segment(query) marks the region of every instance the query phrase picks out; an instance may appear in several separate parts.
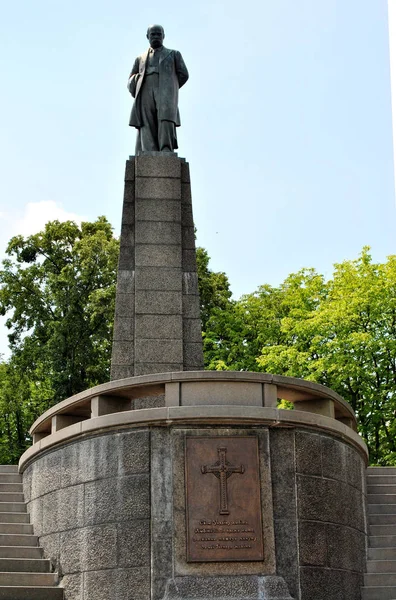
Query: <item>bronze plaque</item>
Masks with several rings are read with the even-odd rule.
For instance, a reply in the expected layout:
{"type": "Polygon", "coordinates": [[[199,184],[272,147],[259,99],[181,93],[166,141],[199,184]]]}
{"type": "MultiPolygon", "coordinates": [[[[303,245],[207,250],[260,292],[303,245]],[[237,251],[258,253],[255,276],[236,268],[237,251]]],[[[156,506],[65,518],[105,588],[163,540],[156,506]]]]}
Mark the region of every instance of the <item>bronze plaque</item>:
{"type": "Polygon", "coordinates": [[[187,531],[187,562],[240,561],[263,561],[263,545],[258,448],[258,437],[235,437],[186,437],[186,497],[187,531]]]}

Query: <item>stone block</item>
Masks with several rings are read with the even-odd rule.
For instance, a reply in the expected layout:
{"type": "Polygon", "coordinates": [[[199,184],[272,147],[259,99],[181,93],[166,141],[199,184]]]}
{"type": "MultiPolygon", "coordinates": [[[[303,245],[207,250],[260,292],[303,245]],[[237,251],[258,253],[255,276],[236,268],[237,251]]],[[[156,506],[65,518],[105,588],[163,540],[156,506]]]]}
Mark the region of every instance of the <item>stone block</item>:
{"type": "Polygon", "coordinates": [[[134,158],[130,158],[130,159],[126,161],[125,179],[126,183],[128,181],[134,181],[135,177],[135,160],[134,158]]]}
{"type": "Polygon", "coordinates": [[[31,497],[34,499],[47,494],[52,491],[59,489],[60,485],[60,470],[59,455],[57,452],[53,452],[42,457],[33,472],[31,497]]]}
{"type": "Polygon", "coordinates": [[[184,271],[191,272],[195,272],[197,269],[196,254],[195,249],[184,249],[183,247],[182,256],[182,270],[184,271]]]}
{"type": "Polygon", "coordinates": [[[364,461],[361,455],[353,448],[345,444],[345,449],[346,477],[346,481],[351,485],[355,487],[360,491],[363,492],[365,488],[366,480],[366,470],[364,461]]]}
{"type": "Polygon", "coordinates": [[[277,519],[274,523],[276,558],[276,573],[284,578],[291,594],[294,598],[299,598],[299,565],[298,542],[298,535],[297,520],[277,519]]]}
{"type": "Polygon", "coordinates": [[[122,213],[122,225],[127,226],[125,225],[129,225],[133,226],[133,225],[135,221],[135,204],[134,202],[130,202],[124,201],[122,213]]]}
{"type": "Polygon", "coordinates": [[[194,227],[194,223],[192,209],[191,205],[184,203],[181,206],[181,218],[182,226],[185,227],[194,227]]]}
{"type": "Polygon", "coordinates": [[[120,247],[120,252],[118,264],[118,270],[133,270],[135,262],[135,246],[123,244],[121,248],[120,247]]]}
{"type": "MultiPolygon", "coordinates": [[[[58,513],[58,530],[62,531],[78,527],[82,527],[84,524],[84,485],[78,485],[61,489],[58,493],[59,506],[58,513]]],[[[43,515],[45,521],[48,517],[48,513],[45,509],[43,515]]]]}
{"type": "Polygon", "coordinates": [[[116,588],[117,592],[117,600],[150,600],[150,568],[146,568],[140,567],[141,568],[123,569],[118,571],[117,574],[116,588]]]}
{"type": "Polygon", "coordinates": [[[254,576],[204,577],[198,577],[190,576],[188,577],[177,577],[168,581],[164,597],[168,600],[204,600],[208,599],[231,600],[255,600],[259,598],[263,600],[292,600],[284,580],[280,577],[273,576],[261,577],[254,576]]]}
{"type": "Polygon", "coordinates": [[[136,158],[136,173],[137,177],[149,177],[156,178],[160,177],[171,178],[180,178],[181,174],[181,161],[173,155],[169,156],[158,156],[154,157],[150,156],[140,156],[136,158]]]}
{"type": "Polygon", "coordinates": [[[118,434],[117,444],[119,451],[119,473],[122,475],[149,473],[150,463],[150,436],[148,431],[135,431],[118,434]]]}
{"type": "Polygon", "coordinates": [[[125,317],[116,317],[114,321],[114,325],[113,342],[116,341],[132,342],[134,339],[134,319],[125,317]]]}
{"type": "Polygon", "coordinates": [[[117,340],[113,345],[112,354],[112,363],[119,365],[129,365],[133,364],[134,360],[134,345],[133,341],[121,341],[117,340]]]}
{"type": "Polygon", "coordinates": [[[23,488],[24,498],[26,503],[29,503],[31,499],[31,493],[32,483],[33,473],[34,463],[31,465],[24,471],[23,476],[23,488]]]}
{"type": "Polygon", "coordinates": [[[323,477],[337,479],[342,481],[346,481],[347,472],[346,467],[346,460],[345,443],[331,437],[323,436],[321,437],[322,453],[322,457],[323,477]]]}
{"type": "Polygon", "coordinates": [[[117,532],[116,525],[109,525],[107,524],[94,527],[87,527],[81,531],[83,532],[82,558],[81,565],[82,570],[109,569],[116,567],[117,557],[117,532]]]}
{"type": "Polygon", "coordinates": [[[181,200],[181,182],[177,179],[153,177],[149,178],[136,177],[135,191],[136,197],[140,199],[166,199],[181,200]]]}
{"type": "Polygon", "coordinates": [[[192,203],[191,188],[190,183],[182,183],[181,186],[181,195],[182,201],[183,203],[191,205],[192,203]]]}
{"type": "Polygon", "coordinates": [[[158,363],[168,361],[177,363],[179,362],[183,362],[183,349],[182,340],[154,339],[150,339],[146,340],[142,339],[136,339],[136,359],[142,363],[158,363]]]}
{"type": "Polygon", "coordinates": [[[299,526],[299,547],[300,565],[316,566],[321,566],[325,567],[327,564],[327,549],[326,526],[324,523],[309,521],[300,521],[299,526]]]}
{"type": "Polygon", "coordinates": [[[125,522],[117,526],[118,536],[118,567],[139,567],[143,566],[150,567],[150,519],[125,522]]]}
{"type": "Polygon", "coordinates": [[[142,375],[148,375],[152,374],[157,373],[178,372],[183,370],[183,363],[135,363],[135,376],[142,375]]]}
{"type": "Polygon", "coordinates": [[[140,244],[135,248],[135,262],[137,267],[144,267],[148,266],[159,267],[163,266],[166,267],[176,267],[181,268],[181,245],[162,245],[140,244]]]}
{"type": "Polygon", "coordinates": [[[181,267],[167,268],[169,267],[155,267],[147,266],[145,267],[137,267],[135,272],[136,290],[146,290],[169,291],[182,291],[182,276],[181,267]]]}
{"type": "Polygon", "coordinates": [[[343,588],[342,573],[339,571],[335,571],[312,567],[301,567],[300,572],[301,597],[305,600],[318,600],[324,598],[324,590],[326,594],[326,600],[353,600],[343,595],[343,588]]]}
{"type": "Polygon", "coordinates": [[[101,571],[92,571],[84,574],[84,600],[150,600],[150,570],[146,568],[135,568],[131,569],[116,569],[101,571]]]}
{"type": "Polygon", "coordinates": [[[137,519],[145,519],[150,518],[150,479],[149,475],[142,474],[125,477],[119,480],[118,491],[118,497],[117,510],[120,522],[137,519]]]}
{"type": "Polygon", "coordinates": [[[193,343],[187,342],[183,344],[183,361],[187,368],[190,366],[202,371],[204,367],[203,350],[202,341],[198,342],[193,343]]]}
{"type": "Polygon", "coordinates": [[[117,472],[118,466],[118,448],[117,437],[111,434],[91,438],[71,444],[63,448],[60,452],[60,461],[62,477],[61,482],[62,487],[66,487],[107,477],[112,477],[117,472]]]}
{"type": "Polygon", "coordinates": [[[364,533],[346,526],[327,524],[326,529],[327,561],[327,566],[333,569],[344,569],[363,572],[366,570],[366,542],[364,533]]]}
{"type": "Polygon", "coordinates": [[[183,248],[188,249],[193,249],[195,252],[195,234],[194,227],[183,227],[182,230],[182,240],[183,248]]]}
{"type": "Polygon", "coordinates": [[[183,335],[183,325],[181,315],[142,315],[138,314],[136,317],[136,338],[157,339],[182,339],[183,335]]]}
{"type": "Polygon", "coordinates": [[[50,560],[53,570],[59,570],[60,542],[60,533],[53,533],[49,535],[44,535],[40,537],[40,546],[43,550],[43,554],[44,558],[50,560]]]}
{"type": "Polygon", "coordinates": [[[198,281],[198,276],[196,271],[191,272],[183,272],[182,280],[183,282],[183,294],[188,295],[193,295],[198,297],[197,300],[199,306],[200,302],[199,300],[198,281]]]}
{"type": "Polygon", "coordinates": [[[128,378],[134,376],[134,369],[133,365],[125,365],[121,366],[112,364],[111,367],[111,380],[113,381],[121,379],[128,378]]]}
{"type": "Polygon", "coordinates": [[[181,244],[181,228],[180,223],[167,221],[168,222],[148,221],[138,221],[136,228],[136,244],[145,244],[166,245],[171,244],[169,245],[181,244]]]}
{"type": "Polygon", "coordinates": [[[134,312],[135,299],[135,295],[131,293],[126,294],[122,293],[118,293],[116,298],[115,315],[117,317],[127,317],[131,318],[133,316],[134,312]]]}
{"type": "Polygon", "coordinates": [[[136,295],[136,301],[135,306],[136,314],[176,315],[180,315],[182,310],[182,300],[180,292],[166,291],[152,291],[139,291],[136,295]]]}
{"type": "Polygon", "coordinates": [[[121,237],[120,235],[121,248],[123,248],[123,246],[134,246],[135,242],[135,226],[132,224],[122,224],[121,227],[121,237]]]}
{"type": "Polygon", "coordinates": [[[148,221],[158,221],[165,222],[163,221],[181,222],[181,205],[180,200],[163,200],[137,199],[135,207],[136,212],[136,216],[139,220],[148,221]]]}
{"type": "Polygon", "coordinates": [[[133,203],[135,200],[135,188],[134,181],[129,181],[125,183],[123,201],[123,203],[133,203]]]}
{"type": "Polygon", "coordinates": [[[183,319],[183,338],[186,343],[190,342],[196,342],[202,344],[202,340],[201,319],[183,319]]]}
{"type": "Polygon", "coordinates": [[[299,473],[322,476],[322,448],[321,446],[322,436],[314,434],[297,431],[295,435],[296,455],[296,472],[299,473]]]}
{"type": "Polygon", "coordinates": [[[62,579],[62,585],[64,589],[64,600],[81,600],[84,598],[83,593],[83,574],[78,573],[78,574],[65,575],[62,579]]]}
{"type": "Polygon", "coordinates": [[[275,519],[285,519],[296,520],[296,515],[295,454],[294,433],[289,430],[280,429],[276,430],[272,429],[270,433],[271,465],[271,471],[273,495],[274,515],[275,519]]]}
{"type": "Polygon", "coordinates": [[[59,489],[46,495],[42,498],[43,512],[43,523],[42,534],[46,535],[51,533],[60,531],[60,528],[58,520],[59,514],[59,489]]]}
{"type": "Polygon", "coordinates": [[[183,306],[183,318],[190,319],[200,319],[200,305],[198,296],[190,295],[184,295],[182,300],[183,306]]]}
{"type": "Polygon", "coordinates": [[[91,398],[91,418],[94,418],[110,414],[126,411],[132,410],[132,403],[130,399],[123,397],[116,397],[110,396],[101,395],[91,398]]]}
{"type": "Polygon", "coordinates": [[[329,398],[313,398],[315,399],[300,401],[296,402],[295,409],[300,411],[312,413],[324,416],[326,417],[335,418],[334,401],[329,398]]]}
{"type": "Polygon", "coordinates": [[[134,409],[137,410],[152,408],[157,408],[165,406],[165,396],[166,395],[162,394],[158,396],[147,396],[134,399],[134,409]]]}
{"type": "Polygon", "coordinates": [[[32,523],[34,530],[34,535],[41,536],[43,532],[43,503],[41,498],[37,498],[39,499],[34,499],[29,502],[27,508],[28,512],[30,515],[30,522],[32,523]]]}
{"type": "Polygon", "coordinates": [[[87,525],[94,525],[102,523],[109,523],[119,521],[118,506],[120,500],[118,487],[117,485],[118,481],[113,479],[112,481],[105,479],[85,483],[84,506],[84,523],[87,525]]]}
{"type": "Polygon", "coordinates": [[[208,405],[225,405],[248,406],[262,406],[261,383],[232,382],[231,386],[228,382],[214,381],[200,381],[198,382],[183,382],[181,386],[181,406],[208,405]]]}
{"type": "Polygon", "coordinates": [[[181,179],[182,183],[190,183],[190,174],[189,163],[185,162],[182,162],[181,165],[181,179]]]}
{"type": "Polygon", "coordinates": [[[135,290],[135,272],[133,269],[121,270],[119,268],[117,275],[117,293],[129,294],[133,294],[135,290]]]}

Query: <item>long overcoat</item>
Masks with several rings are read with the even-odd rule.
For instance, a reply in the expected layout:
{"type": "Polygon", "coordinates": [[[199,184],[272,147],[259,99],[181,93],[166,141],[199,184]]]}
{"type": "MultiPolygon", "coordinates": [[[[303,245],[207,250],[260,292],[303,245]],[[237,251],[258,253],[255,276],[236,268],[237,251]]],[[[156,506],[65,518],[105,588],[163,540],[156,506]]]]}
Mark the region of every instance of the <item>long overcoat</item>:
{"type": "MultiPolygon", "coordinates": [[[[176,126],[180,126],[180,116],[178,106],[178,90],[188,80],[189,74],[180,52],[163,47],[159,60],[159,120],[166,120],[174,122],[176,126]]],[[[138,128],[143,126],[141,114],[140,91],[144,81],[148,54],[148,50],[140,56],[137,57],[128,80],[128,88],[135,100],[131,113],[129,125],[138,128]]]]}

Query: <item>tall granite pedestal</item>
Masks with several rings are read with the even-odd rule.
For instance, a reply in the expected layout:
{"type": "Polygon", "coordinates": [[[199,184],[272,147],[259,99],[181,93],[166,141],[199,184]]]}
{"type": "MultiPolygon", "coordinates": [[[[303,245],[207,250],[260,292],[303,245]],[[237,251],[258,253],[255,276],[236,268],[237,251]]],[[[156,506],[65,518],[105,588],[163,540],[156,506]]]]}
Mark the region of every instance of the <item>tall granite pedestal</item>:
{"type": "Polygon", "coordinates": [[[111,374],[111,379],[119,379],[131,376],[164,372],[203,369],[203,360],[194,230],[192,211],[189,164],[172,153],[144,153],[127,161],[125,176],[125,187],[122,222],[111,374]]]}

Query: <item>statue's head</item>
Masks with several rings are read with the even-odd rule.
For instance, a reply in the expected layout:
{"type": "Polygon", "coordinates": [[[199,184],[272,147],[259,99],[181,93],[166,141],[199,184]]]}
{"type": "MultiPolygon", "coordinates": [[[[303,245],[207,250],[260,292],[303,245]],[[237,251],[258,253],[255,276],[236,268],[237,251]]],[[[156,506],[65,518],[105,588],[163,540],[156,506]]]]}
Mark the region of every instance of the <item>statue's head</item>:
{"type": "Polygon", "coordinates": [[[154,49],[159,48],[163,45],[163,41],[165,37],[164,28],[160,25],[155,24],[148,27],[147,34],[147,39],[149,40],[150,46],[154,49]]]}

